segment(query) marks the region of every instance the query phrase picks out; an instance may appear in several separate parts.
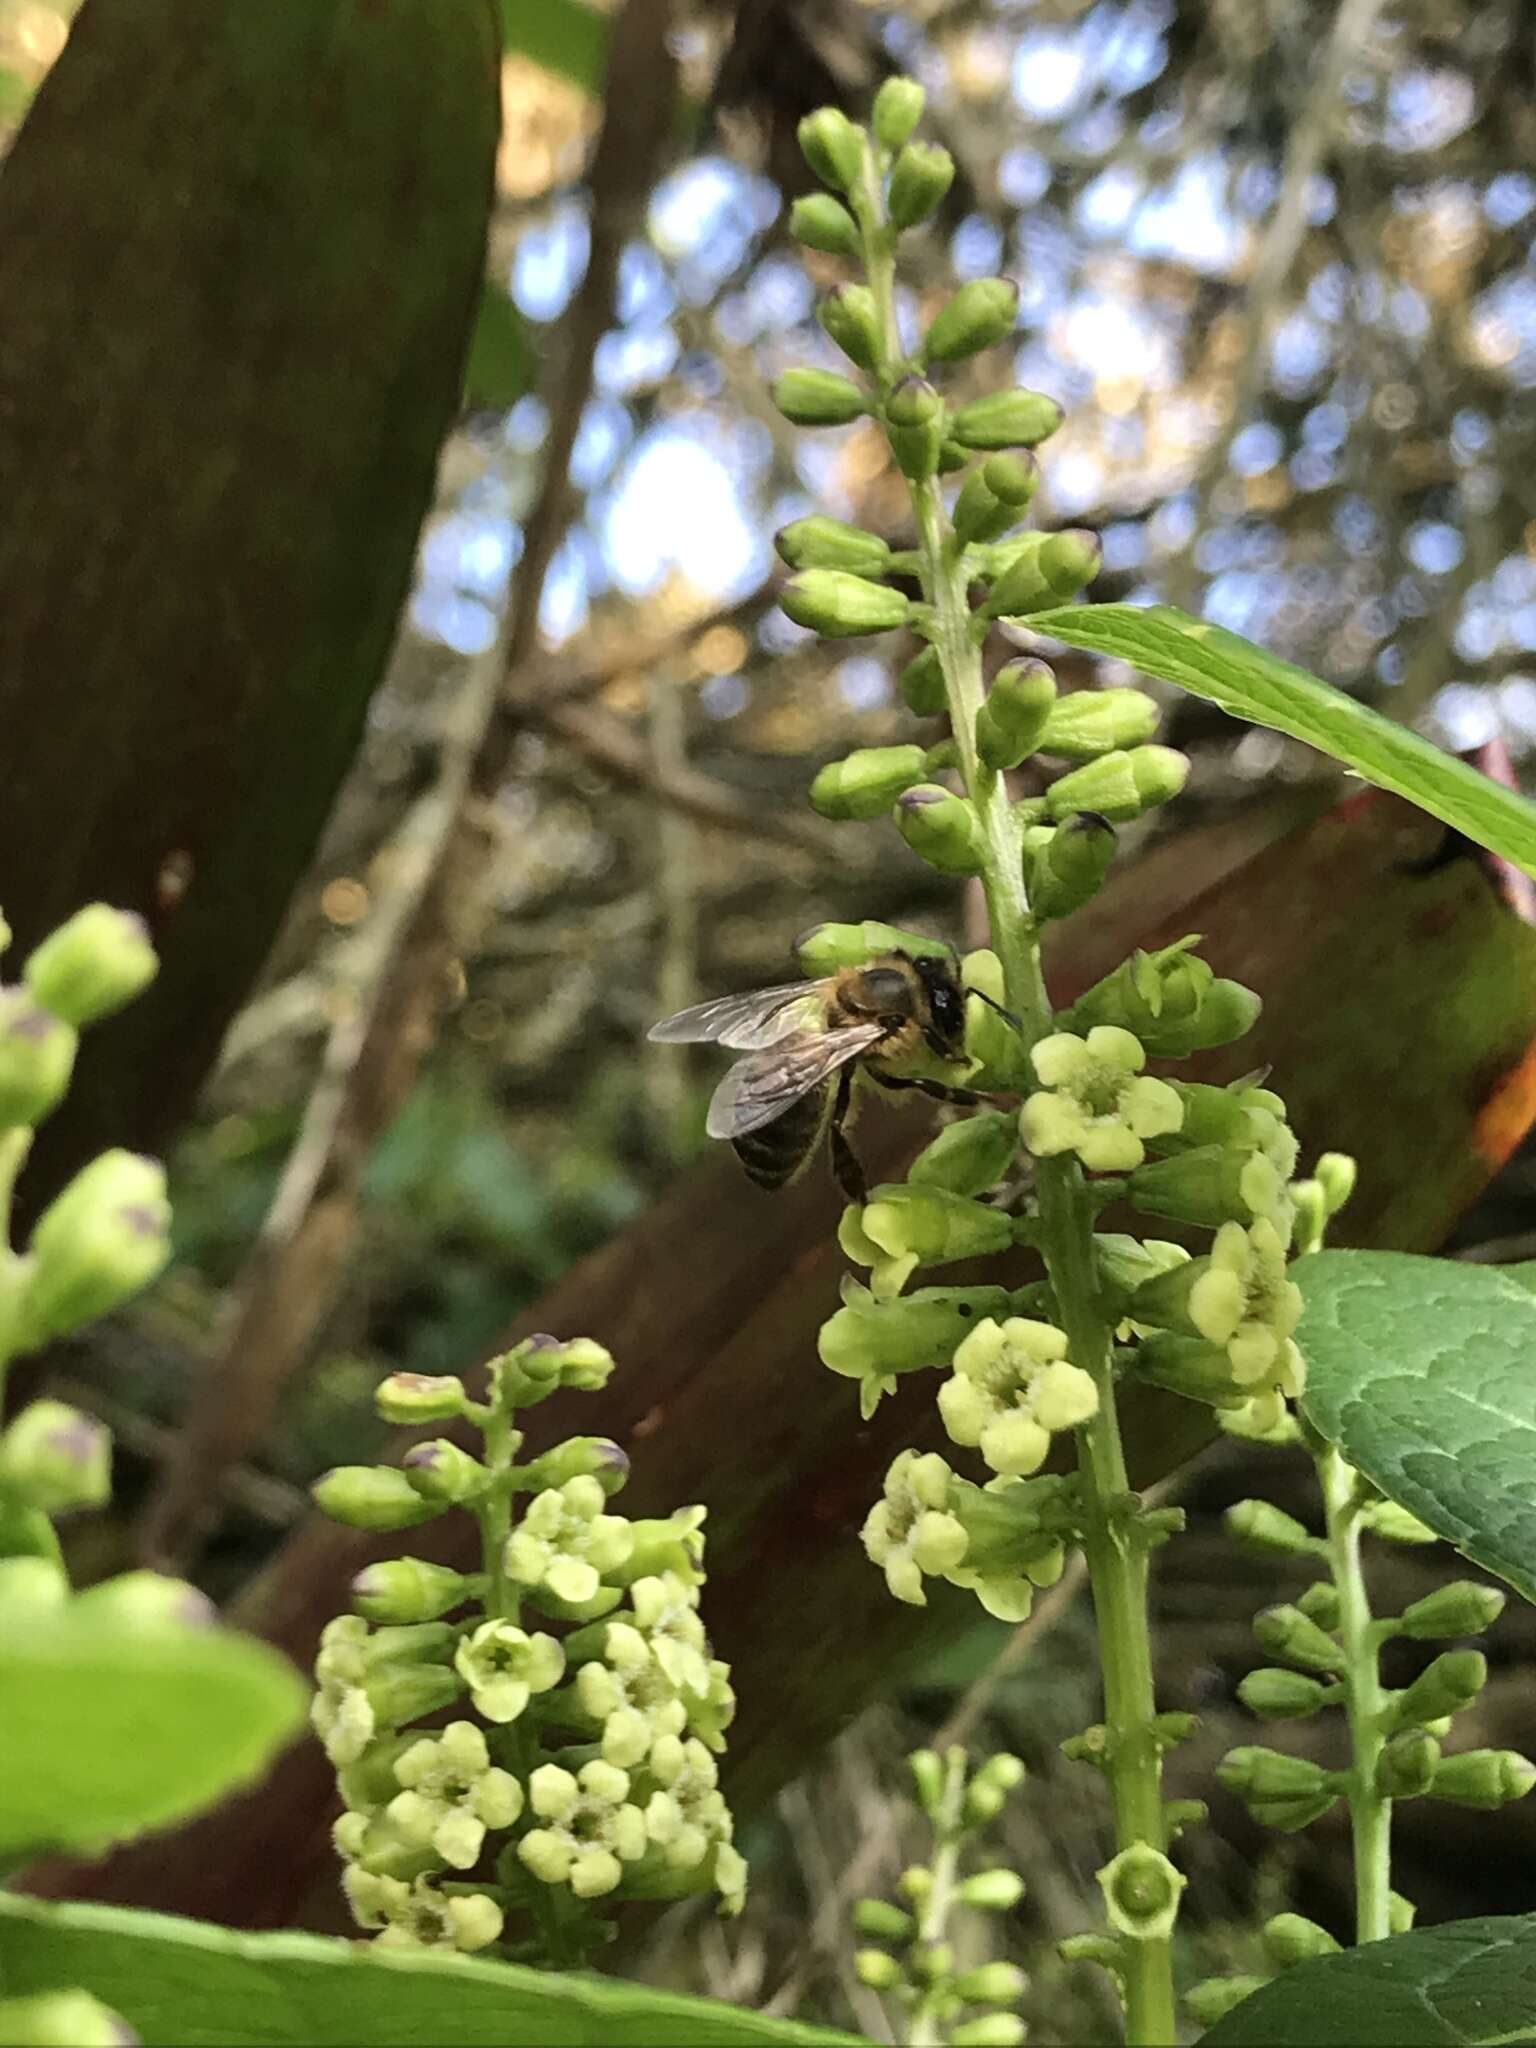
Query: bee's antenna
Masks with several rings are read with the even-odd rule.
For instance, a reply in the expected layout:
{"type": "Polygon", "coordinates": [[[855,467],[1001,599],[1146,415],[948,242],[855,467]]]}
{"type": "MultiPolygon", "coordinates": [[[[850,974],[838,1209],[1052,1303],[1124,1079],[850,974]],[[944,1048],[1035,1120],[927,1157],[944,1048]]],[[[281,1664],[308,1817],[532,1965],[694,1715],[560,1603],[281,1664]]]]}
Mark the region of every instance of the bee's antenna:
{"type": "Polygon", "coordinates": [[[1006,1021],[1014,1030],[1022,1035],[1023,1028],[1021,1019],[1014,1013],[979,989],[972,987],[965,990],[966,994],[974,996],[1006,1021]]]}

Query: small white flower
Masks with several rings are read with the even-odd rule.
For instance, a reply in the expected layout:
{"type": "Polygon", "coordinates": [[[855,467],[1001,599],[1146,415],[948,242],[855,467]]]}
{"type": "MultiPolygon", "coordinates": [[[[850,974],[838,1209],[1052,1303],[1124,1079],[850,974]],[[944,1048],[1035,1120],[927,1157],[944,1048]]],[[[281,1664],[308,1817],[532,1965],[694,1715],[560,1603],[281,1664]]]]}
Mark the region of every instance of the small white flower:
{"type": "Polygon", "coordinates": [[[1039,1157],[1074,1152],[1092,1171],[1127,1172],[1140,1165],[1145,1157],[1144,1139],[1177,1131],[1184,1121],[1184,1104],[1171,1084],[1141,1074],[1147,1058],[1138,1038],[1119,1026],[1094,1026],[1084,1038],[1067,1031],[1048,1035],[1034,1046],[1031,1057],[1043,1090],[1027,1097],[1020,1114],[1024,1144],[1039,1157]]]}

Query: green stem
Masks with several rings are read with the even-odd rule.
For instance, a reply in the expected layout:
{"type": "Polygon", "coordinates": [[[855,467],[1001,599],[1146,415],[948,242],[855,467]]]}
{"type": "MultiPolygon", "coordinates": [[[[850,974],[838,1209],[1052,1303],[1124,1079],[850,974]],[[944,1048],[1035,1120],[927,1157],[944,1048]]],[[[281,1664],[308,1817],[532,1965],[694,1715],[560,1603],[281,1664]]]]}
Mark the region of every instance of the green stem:
{"type": "MultiPolygon", "coordinates": [[[[916,1944],[922,1950],[934,1949],[945,1940],[956,1887],[960,1847],[963,1836],[962,1817],[965,1775],[965,1754],[958,1745],[946,1752],[944,1789],[938,1813],[934,1815],[935,1851],[931,1872],[932,1884],[919,1916],[916,1944]]],[[[911,2048],[937,2048],[944,2039],[941,2012],[943,2001],[942,1990],[925,1993],[913,2008],[908,2040],[911,2048]]]]}
{"type": "Polygon", "coordinates": [[[1384,1695],[1379,1675],[1378,1644],[1360,1562],[1360,1502],[1354,1471],[1331,1445],[1314,1454],[1325,1506],[1328,1550],[1333,1583],[1339,1599],[1339,1631],[1347,1665],[1343,1680],[1352,1754],[1348,1800],[1351,1812],[1356,1899],[1356,1940],[1363,1943],[1390,1935],[1391,1799],[1377,1789],[1377,1766],[1384,1744],[1384,1695]]]}
{"type": "MultiPolygon", "coordinates": [[[[1141,1841],[1162,1852],[1167,1847],[1147,1605],[1147,1552],[1127,1511],[1128,1479],[1115,1399],[1111,1330],[1100,1311],[1093,1246],[1093,1214],[1076,1161],[1057,1158],[1035,1162],[1041,1248],[1073,1361],[1092,1374],[1099,1394],[1098,1414],[1078,1433],[1086,1552],[1103,1674],[1107,1754],[1118,1851],[1141,1841]]],[[[963,782],[981,827],[986,852],[982,876],[993,945],[1003,969],[1006,1001],[1019,1018],[1027,1047],[1052,1031],[1053,1017],[1023,875],[1022,830],[1003,778],[979,761],[975,720],[986,694],[980,649],[972,637],[967,573],[937,479],[909,482],[919,539],[919,580],[933,616],[933,638],[945,679],[948,709],[963,782]]],[[[883,400],[901,370],[901,351],[894,310],[892,238],[884,219],[877,158],[867,150],[864,181],[852,198],[864,235],[867,279],[879,314],[883,348],[874,376],[883,400]]],[[[1135,2048],[1152,2048],[1176,2040],[1170,1940],[1165,1939],[1126,1942],[1124,1989],[1127,2041],[1135,2048]]]]}

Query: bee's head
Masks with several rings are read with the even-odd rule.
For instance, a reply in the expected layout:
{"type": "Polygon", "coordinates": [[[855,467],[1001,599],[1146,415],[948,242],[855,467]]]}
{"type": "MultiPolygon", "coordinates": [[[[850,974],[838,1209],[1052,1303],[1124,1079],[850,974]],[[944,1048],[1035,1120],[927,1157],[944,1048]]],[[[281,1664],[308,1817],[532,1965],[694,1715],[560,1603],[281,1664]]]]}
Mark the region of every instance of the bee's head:
{"type": "Polygon", "coordinates": [[[906,956],[924,991],[931,1020],[924,1034],[932,1050],[940,1057],[955,1058],[963,1055],[966,1018],[965,997],[953,962],[945,956],[906,956]]]}

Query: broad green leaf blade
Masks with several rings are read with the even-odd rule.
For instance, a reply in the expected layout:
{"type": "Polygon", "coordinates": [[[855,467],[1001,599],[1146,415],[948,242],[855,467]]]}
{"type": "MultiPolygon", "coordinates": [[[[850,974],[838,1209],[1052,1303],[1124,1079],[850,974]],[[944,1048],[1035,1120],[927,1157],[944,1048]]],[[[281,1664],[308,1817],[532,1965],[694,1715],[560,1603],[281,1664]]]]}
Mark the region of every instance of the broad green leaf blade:
{"type": "Polygon", "coordinates": [[[303,1723],[307,1691],[288,1660],[255,1639],[217,1628],[123,1626],[65,1607],[10,1629],[0,1654],[0,1853],[58,1849],[92,1854],[113,1840],[169,1824],[199,1811],[260,1774],[303,1723]]]}
{"type": "Polygon", "coordinates": [[[1405,797],[1471,838],[1536,875],[1536,806],[1302,669],[1269,654],[1235,634],[1169,606],[1103,605],[1064,607],[1028,615],[1029,628],[1077,647],[1124,660],[1148,674],[1177,684],[1243,718],[1311,744],[1379,786],[1405,797]]]}
{"type": "Polygon", "coordinates": [[[1201,2048],[1493,2048],[1536,2040],[1536,1915],[1468,1920],[1379,1941],[1293,1967],[1237,2007],[1203,2036],[1201,2048]]]}
{"type": "Polygon", "coordinates": [[[521,313],[503,291],[488,283],[482,292],[464,375],[464,403],[472,409],[507,410],[533,387],[537,358],[521,313]]]}
{"type": "Polygon", "coordinates": [[[1536,1601],[1536,1296],[1529,1278],[1511,1280],[1497,1268],[1395,1253],[1339,1250],[1309,1255],[1293,1268],[1306,1302],[1298,1339],[1309,1366],[1304,1406],[1310,1419],[1371,1481],[1472,1558],[1536,1601]]]}
{"type": "Polygon", "coordinates": [[[299,1934],[245,1935],[199,1921],[90,1905],[55,1906],[0,1893],[0,1978],[10,1996],[67,1985],[84,1987],[124,2016],[140,2037],[158,2048],[277,2048],[281,2045],[414,2048],[451,2041],[459,2048],[696,2048],[853,2048],[855,2038],[714,2003],[586,1975],[569,1976],[423,1951],[392,1950],[299,1934]]]}
{"type": "Polygon", "coordinates": [[[521,55],[568,80],[594,98],[600,94],[606,69],[611,17],[580,0],[499,0],[505,50],[521,55]]]}

